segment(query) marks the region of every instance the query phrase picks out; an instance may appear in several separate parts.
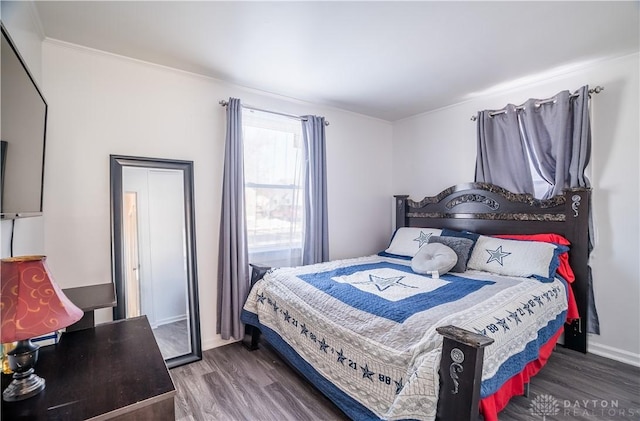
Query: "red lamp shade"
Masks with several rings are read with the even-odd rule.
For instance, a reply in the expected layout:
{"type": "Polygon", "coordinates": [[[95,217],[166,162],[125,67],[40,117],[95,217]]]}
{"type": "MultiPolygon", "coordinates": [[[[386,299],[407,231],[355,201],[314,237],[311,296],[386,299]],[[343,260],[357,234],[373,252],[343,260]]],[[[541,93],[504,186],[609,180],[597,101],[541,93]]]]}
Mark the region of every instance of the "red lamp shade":
{"type": "Polygon", "coordinates": [[[1,321],[1,343],[25,340],[61,329],[74,323],[82,318],[83,312],[67,298],[55,282],[45,264],[46,256],[23,256],[19,257],[1,259],[1,294],[0,299],[1,321]]]}

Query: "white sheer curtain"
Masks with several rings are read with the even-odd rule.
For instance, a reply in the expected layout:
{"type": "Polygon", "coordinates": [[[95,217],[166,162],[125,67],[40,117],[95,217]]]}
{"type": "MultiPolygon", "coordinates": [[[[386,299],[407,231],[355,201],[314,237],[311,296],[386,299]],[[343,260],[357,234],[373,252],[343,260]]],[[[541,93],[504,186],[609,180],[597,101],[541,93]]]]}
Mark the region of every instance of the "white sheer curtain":
{"type": "Polygon", "coordinates": [[[304,153],[302,145],[302,128],[299,120],[275,114],[245,109],[243,113],[245,170],[245,190],[248,237],[249,261],[258,265],[275,267],[296,266],[302,264],[302,248],[304,229],[304,196],[303,175],[304,153]]]}

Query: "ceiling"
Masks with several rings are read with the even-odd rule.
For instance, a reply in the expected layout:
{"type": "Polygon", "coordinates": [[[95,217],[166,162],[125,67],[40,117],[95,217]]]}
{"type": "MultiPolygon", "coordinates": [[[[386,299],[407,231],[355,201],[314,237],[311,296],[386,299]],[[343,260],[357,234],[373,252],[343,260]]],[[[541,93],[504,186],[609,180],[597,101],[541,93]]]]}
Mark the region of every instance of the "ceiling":
{"type": "Polygon", "coordinates": [[[45,36],[56,39],[208,76],[243,86],[319,104],[340,108],[386,120],[393,121],[466,100],[475,93],[487,93],[510,81],[546,72],[562,72],[576,65],[639,51],[639,2],[585,1],[557,2],[348,2],[332,1],[322,2],[118,1],[35,2],[45,36]]]}

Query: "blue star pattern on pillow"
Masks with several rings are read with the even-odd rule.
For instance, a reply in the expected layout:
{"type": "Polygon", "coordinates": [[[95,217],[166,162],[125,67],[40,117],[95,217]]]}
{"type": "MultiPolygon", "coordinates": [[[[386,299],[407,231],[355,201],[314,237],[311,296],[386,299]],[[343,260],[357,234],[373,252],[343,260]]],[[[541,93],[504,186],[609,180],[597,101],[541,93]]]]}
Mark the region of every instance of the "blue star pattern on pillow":
{"type": "Polygon", "coordinates": [[[486,251],[490,256],[486,263],[490,263],[494,261],[499,263],[502,266],[504,266],[503,261],[504,258],[512,254],[513,253],[507,252],[503,252],[502,246],[499,246],[497,249],[493,250],[486,249],[486,251]]]}
{"type": "Polygon", "coordinates": [[[419,237],[415,238],[413,241],[417,241],[418,243],[418,248],[421,248],[423,245],[428,243],[429,239],[432,235],[432,233],[425,233],[424,231],[420,231],[419,237]]]}
{"type": "Polygon", "coordinates": [[[468,269],[485,271],[507,276],[534,277],[543,282],[548,282],[554,278],[559,262],[559,254],[568,250],[566,247],[551,243],[531,241],[503,239],[481,235],[478,239],[467,264],[468,269]]]}
{"type": "Polygon", "coordinates": [[[394,234],[388,248],[379,254],[389,257],[400,258],[406,257],[413,258],[422,245],[428,243],[430,236],[438,236],[442,231],[441,229],[410,227],[400,227],[394,234]]]}

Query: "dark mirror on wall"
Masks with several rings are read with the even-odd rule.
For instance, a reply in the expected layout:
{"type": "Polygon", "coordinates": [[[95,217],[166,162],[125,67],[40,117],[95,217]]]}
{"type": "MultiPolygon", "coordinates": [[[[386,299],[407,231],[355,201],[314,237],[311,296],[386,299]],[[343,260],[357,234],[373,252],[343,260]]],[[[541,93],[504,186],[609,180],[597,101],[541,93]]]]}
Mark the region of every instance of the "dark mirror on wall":
{"type": "Polygon", "coordinates": [[[117,305],[114,309],[114,320],[146,315],[148,319],[157,342],[169,368],[202,359],[197,286],[193,192],[193,162],[187,161],[111,155],[110,160],[111,182],[112,242],[113,276],[116,289],[117,305]]]}

